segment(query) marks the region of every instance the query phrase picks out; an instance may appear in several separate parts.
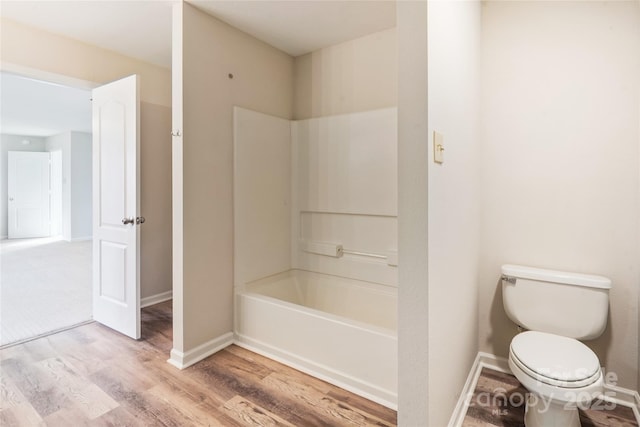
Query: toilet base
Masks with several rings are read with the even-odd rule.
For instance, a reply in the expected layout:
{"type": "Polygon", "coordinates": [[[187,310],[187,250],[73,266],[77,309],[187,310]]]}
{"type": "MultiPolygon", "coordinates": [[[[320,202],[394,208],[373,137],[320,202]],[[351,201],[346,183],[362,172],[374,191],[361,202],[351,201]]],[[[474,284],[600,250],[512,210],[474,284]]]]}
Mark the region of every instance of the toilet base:
{"type": "Polygon", "coordinates": [[[527,398],[525,413],[525,427],[580,427],[581,425],[577,406],[563,402],[549,401],[548,398],[541,397],[533,393],[529,392],[527,398]]]}

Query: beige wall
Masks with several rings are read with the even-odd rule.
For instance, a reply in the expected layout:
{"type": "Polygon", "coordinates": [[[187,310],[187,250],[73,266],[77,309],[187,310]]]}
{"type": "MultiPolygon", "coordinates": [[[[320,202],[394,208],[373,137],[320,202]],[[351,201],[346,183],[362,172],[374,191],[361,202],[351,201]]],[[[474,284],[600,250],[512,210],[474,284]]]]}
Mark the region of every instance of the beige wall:
{"type": "Polygon", "coordinates": [[[72,39],[50,33],[2,18],[0,27],[1,69],[44,80],[81,87],[94,87],[133,74],[139,74],[141,83],[141,145],[140,149],[141,163],[141,210],[147,221],[141,230],[141,298],[172,290],[171,271],[171,161],[170,115],[171,97],[171,74],[169,70],[72,39]]]}
{"type": "Polygon", "coordinates": [[[69,38],[51,33],[4,18],[0,18],[1,22],[0,58],[3,70],[17,71],[33,69],[88,82],[103,84],[135,73],[141,75],[141,99],[146,102],[171,107],[171,79],[170,70],[134,59],[123,55],[69,38]]]}
{"type": "Polygon", "coordinates": [[[294,100],[294,119],[303,119],[397,106],[397,43],[396,28],[386,30],[322,49],[295,58],[294,79],[295,83],[294,100]]]}
{"type": "Polygon", "coordinates": [[[588,343],[597,353],[603,366],[619,376],[618,385],[633,389],[638,388],[638,291],[640,280],[640,178],[640,5],[637,1],[614,2],[487,2],[483,7],[482,129],[483,151],[481,156],[483,199],[480,278],[479,349],[506,357],[510,340],[517,330],[504,313],[499,284],[500,264],[513,263],[604,275],[612,279],[609,324],[603,336],[588,343]]]}
{"type": "Polygon", "coordinates": [[[292,118],[293,59],[284,53],[184,3],[182,7],[182,44],[181,48],[182,100],[181,120],[174,121],[174,129],[182,120],[182,151],[177,158],[182,157],[182,222],[174,224],[182,240],[181,295],[173,307],[182,326],[174,338],[174,349],[185,352],[232,331],[233,253],[233,107],[238,106],[288,119],[292,118]]]}
{"type": "Polygon", "coordinates": [[[478,181],[480,174],[478,158],[480,151],[479,124],[478,120],[481,11],[480,2],[472,1],[442,2],[428,2],[428,120],[429,134],[428,223],[429,353],[429,426],[443,426],[447,424],[477,353],[477,338],[478,294],[477,290],[480,198],[478,181]],[[433,163],[432,137],[434,130],[443,135],[444,150],[444,164],[433,163]]]}
{"type": "Polygon", "coordinates": [[[448,423],[477,352],[477,290],[480,196],[478,182],[480,165],[477,161],[480,149],[479,126],[479,76],[481,7],[479,2],[398,2],[399,77],[399,247],[400,251],[399,292],[399,426],[425,425],[444,426],[448,423]],[[432,135],[435,130],[444,135],[445,161],[442,165],[433,163],[432,135]]]}
{"type": "Polygon", "coordinates": [[[403,47],[398,52],[398,161],[400,166],[398,170],[398,247],[399,251],[398,292],[398,426],[427,426],[429,421],[428,395],[430,370],[429,363],[429,324],[431,320],[428,310],[429,302],[427,261],[428,257],[427,237],[428,221],[427,212],[428,148],[427,106],[427,50],[427,2],[397,2],[397,23],[398,45],[403,47]]]}
{"type": "Polygon", "coordinates": [[[141,190],[140,201],[142,214],[147,221],[141,228],[141,245],[140,254],[141,276],[141,298],[148,297],[172,290],[172,225],[171,204],[172,200],[171,183],[171,108],[143,102],[141,103],[140,126],[141,139],[140,150],[140,180],[141,190]]]}

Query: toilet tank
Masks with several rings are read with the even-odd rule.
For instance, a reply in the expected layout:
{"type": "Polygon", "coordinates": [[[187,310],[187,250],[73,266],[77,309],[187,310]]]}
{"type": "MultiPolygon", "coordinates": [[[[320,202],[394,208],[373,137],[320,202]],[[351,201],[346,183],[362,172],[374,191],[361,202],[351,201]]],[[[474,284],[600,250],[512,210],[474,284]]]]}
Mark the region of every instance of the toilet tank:
{"type": "Polygon", "coordinates": [[[511,320],[525,329],[550,333],[582,340],[594,339],[601,335],[607,324],[609,292],[611,281],[606,277],[544,269],[515,265],[502,265],[502,288],[504,309],[511,320]]]}

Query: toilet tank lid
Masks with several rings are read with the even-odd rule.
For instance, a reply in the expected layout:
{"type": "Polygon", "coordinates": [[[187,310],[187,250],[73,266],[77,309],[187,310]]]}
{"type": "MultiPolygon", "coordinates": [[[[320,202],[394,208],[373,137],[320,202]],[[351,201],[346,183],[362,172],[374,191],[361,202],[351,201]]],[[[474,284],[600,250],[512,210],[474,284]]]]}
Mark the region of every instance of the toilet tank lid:
{"type": "Polygon", "coordinates": [[[535,280],[554,283],[565,284],[595,288],[608,289],[612,287],[610,279],[602,276],[552,270],[516,265],[506,264],[501,267],[503,276],[525,279],[535,280]]]}

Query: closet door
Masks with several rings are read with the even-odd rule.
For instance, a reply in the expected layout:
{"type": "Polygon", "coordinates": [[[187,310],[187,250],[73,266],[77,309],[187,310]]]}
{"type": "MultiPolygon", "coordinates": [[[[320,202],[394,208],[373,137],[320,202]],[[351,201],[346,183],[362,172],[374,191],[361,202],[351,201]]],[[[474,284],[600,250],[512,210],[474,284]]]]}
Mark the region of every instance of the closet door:
{"type": "Polygon", "coordinates": [[[49,196],[50,184],[50,152],[8,152],[8,175],[7,179],[8,191],[8,239],[46,237],[50,235],[50,200],[49,196]]]}

